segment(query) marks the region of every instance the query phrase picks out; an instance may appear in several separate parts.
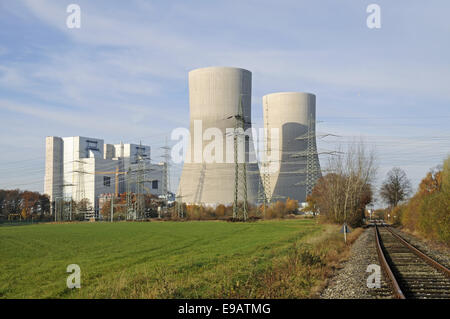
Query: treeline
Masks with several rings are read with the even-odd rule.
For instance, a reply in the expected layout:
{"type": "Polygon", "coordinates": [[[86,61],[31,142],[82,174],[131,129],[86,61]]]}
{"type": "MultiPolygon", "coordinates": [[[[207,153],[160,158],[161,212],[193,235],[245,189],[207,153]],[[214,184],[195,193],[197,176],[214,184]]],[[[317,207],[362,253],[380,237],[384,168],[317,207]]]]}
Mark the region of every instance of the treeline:
{"type": "MultiPolygon", "coordinates": [[[[165,201],[152,194],[143,194],[143,201],[142,203],[145,213],[148,218],[154,218],[159,216],[158,207],[164,207],[165,201]]],[[[122,192],[118,197],[114,198],[114,213],[113,220],[126,220],[127,216],[127,194],[122,192]]],[[[102,203],[100,199],[100,213],[104,219],[109,220],[111,215],[111,201],[110,197],[108,197],[103,199],[102,203]]],[[[130,198],[131,204],[135,207],[138,199],[136,194],[132,193],[130,198]]]]}
{"type": "MultiPolygon", "coordinates": [[[[249,219],[283,219],[298,213],[299,204],[297,200],[287,198],[286,201],[278,201],[266,206],[265,211],[263,205],[256,206],[252,205],[248,205],[248,215],[249,219]]],[[[198,205],[189,205],[183,204],[183,211],[184,219],[189,220],[230,220],[233,216],[233,205],[223,205],[221,204],[215,207],[202,206],[198,205]]],[[[175,208],[172,208],[170,212],[170,219],[174,220],[178,220],[180,219],[175,208]]]]}
{"type": "Polygon", "coordinates": [[[414,196],[405,203],[398,205],[389,212],[391,218],[395,224],[401,225],[411,231],[416,233],[425,238],[450,244],[450,155],[444,162],[442,169],[436,169],[427,173],[426,177],[422,180],[417,191],[414,196]]]}
{"type": "Polygon", "coordinates": [[[22,220],[33,219],[37,220],[42,219],[47,219],[50,213],[50,204],[48,196],[38,193],[40,192],[22,191],[15,189],[17,190],[0,190],[0,221],[13,220],[22,220]]]}
{"type": "MultiPolygon", "coordinates": [[[[172,205],[168,208],[167,212],[163,209],[164,205],[164,200],[154,195],[144,195],[144,206],[146,218],[155,218],[160,217],[169,220],[230,220],[233,216],[233,206],[220,204],[214,207],[210,206],[194,205],[190,205],[182,204],[183,218],[179,218],[176,204],[172,205]]],[[[286,201],[278,201],[270,204],[264,209],[263,205],[256,206],[248,204],[248,218],[277,219],[281,219],[286,218],[290,215],[298,213],[299,204],[297,200],[287,198],[286,201]]],[[[125,220],[127,212],[126,201],[126,194],[122,194],[114,200],[114,220],[125,220]]],[[[109,220],[111,215],[111,203],[110,199],[106,199],[101,205],[100,212],[105,220],[109,220]]],[[[134,193],[131,199],[132,203],[136,203],[136,197],[134,193]]]]}

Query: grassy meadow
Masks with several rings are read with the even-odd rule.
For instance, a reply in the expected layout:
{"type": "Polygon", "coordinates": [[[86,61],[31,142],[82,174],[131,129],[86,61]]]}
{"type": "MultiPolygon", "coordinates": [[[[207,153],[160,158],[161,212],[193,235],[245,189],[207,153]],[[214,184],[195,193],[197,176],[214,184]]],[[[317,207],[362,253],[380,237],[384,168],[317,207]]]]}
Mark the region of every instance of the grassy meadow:
{"type": "Polygon", "coordinates": [[[347,254],[348,248],[344,245],[338,226],[322,225],[311,219],[262,221],[249,223],[232,223],[216,221],[166,222],[140,222],[43,224],[22,226],[0,227],[0,298],[303,298],[314,297],[334,267],[347,254]],[[81,269],[81,289],[68,289],[66,285],[66,267],[70,264],[78,264],[81,269]]]}

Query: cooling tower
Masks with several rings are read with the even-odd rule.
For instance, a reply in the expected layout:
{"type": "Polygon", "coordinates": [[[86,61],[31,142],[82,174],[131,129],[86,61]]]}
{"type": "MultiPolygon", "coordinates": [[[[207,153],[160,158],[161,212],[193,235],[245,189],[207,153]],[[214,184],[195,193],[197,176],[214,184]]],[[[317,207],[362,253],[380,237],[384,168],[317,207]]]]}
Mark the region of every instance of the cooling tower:
{"type": "MultiPolygon", "coordinates": [[[[226,67],[209,67],[194,70],[189,73],[190,132],[190,150],[187,154],[182,171],[178,192],[178,196],[182,196],[182,201],[191,204],[200,204],[214,206],[218,204],[232,204],[234,200],[235,178],[235,170],[233,133],[227,133],[227,129],[234,129],[237,116],[241,110],[245,123],[245,129],[251,128],[251,85],[252,76],[250,71],[238,68],[226,67]],[[208,130],[217,133],[222,136],[218,142],[223,145],[223,155],[217,149],[212,153],[217,157],[214,161],[206,160],[202,154],[209,152],[213,139],[204,133],[208,130]]],[[[249,163],[249,154],[255,150],[251,138],[245,140],[247,176],[247,197],[249,203],[255,203],[257,195],[260,177],[257,163],[249,163]]]]}
{"type": "Polygon", "coordinates": [[[277,128],[279,133],[279,139],[269,138],[267,144],[268,154],[276,155],[269,162],[275,169],[270,172],[262,166],[261,172],[265,187],[266,195],[271,201],[284,200],[288,197],[302,202],[306,200],[307,189],[311,189],[317,179],[321,174],[316,145],[315,124],[315,103],[316,99],[314,94],[294,92],[284,92],[265,95],[263,99],[264,126],[270,132],[270,128],[277,128]]]}

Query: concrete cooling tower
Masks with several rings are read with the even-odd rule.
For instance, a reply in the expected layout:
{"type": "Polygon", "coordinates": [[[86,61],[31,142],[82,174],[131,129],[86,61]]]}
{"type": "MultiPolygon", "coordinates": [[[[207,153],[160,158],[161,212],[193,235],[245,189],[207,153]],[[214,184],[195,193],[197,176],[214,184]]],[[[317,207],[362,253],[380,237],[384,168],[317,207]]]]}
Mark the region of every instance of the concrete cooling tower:
{"type": "MultiPolygon", "coordinates": [[[[193,70],[189,74],[190,129],[190,152],[188,151],[181,175],[178,194],[186,204],[201,204],[205,205],[232,204],[234,200],[235,174],[233,134],[227,134],[227,129],[234,129],[237,115],[243,114],[245,130],[251,127],[251,95],[252,75],[250,71],[244,69],[228,67],[210,67],[193,70]],[[217,156],[215,161],[205,160],[202,155],[207,152],[213,139],[205,133],[208,128],[219,133],[222,137],[220,142],[223,146],[223,155],[216,150],[212,153],[217,156]],[[198,143],[199,138],[203,141],[198,143]]],[[[260,181],[260,177],[257,163],[249,163],[249,153],[254,152],[254,146],[251,138],[245,140],[247,176],[247,197],[249,203],[255,203],[257,199],[258,186],[260,181]]]]}
{"type": "Polygon", "coordinates": [[[279,136],[277,142],[269,136],[267,143],[268,155],[279,153],[269,163],[278,169],[269,172],[262,164],[261,172],[267,198],[272,201],[284,200],[288,197],[304,203],[308,190],[312,189],[315,182],[321,175],[320,166],[316,145],[315,124],[315,103],[316,99],[314,94],[294,92],[283,92],[270,94],[263,96],[264,125],[270,134],[270,128],[278,128],[279,136]]]}

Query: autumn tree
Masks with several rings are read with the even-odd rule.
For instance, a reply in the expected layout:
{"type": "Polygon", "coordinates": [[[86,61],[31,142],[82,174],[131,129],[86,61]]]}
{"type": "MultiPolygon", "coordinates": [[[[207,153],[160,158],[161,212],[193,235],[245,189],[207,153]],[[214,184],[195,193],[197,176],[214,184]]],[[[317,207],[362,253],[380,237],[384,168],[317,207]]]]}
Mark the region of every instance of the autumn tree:
{"type": "Polygon", "coordinates": [[[430,194],[441,190],[442,182],[442,177],[443,171],[440,170],[436,168],[427,173],[426,177],[422,180],[419,186],[418,192],[422,194],[430,194]]]}
{"type": "Polygon", "coordinates": [[[24,219],[35,218],[44,219],[50,212],[50,203],[49,198],[47,195],[37,192],[14,190],[0,190],[0,220],[7,220],[9,216],[14,215],[16,218],[19,214],[24,219]]]}
{"type": "Polygon", "coordinates": [[[216,211],[216,216],[219,218],[223,218],[225,216],[226,212],[226,208],[223,204],[219,204],[216,208],[215,213],[216,211]]]}
{"type": "Polygon", "coordinates": [[[400,218],[402,226],[426,238],[442,242],[448,245],[450,244],[450,156],[445,160],[442,168],[436,168],[430,171],[421,182],[415,195],[406,203],[401,206],[400,218]]]}
{"type": "Polygon", "coordinates": [[[287,213],[290,214],[297,213],[299,206],[299,204],[297,200],[291,199],[288,197],[286,201],[286,203],[285,208],[287,213]]]}
{"type": "Polygon", "coordinates": [[[392,208],[396,207],[400,202],[405,200],[410,194],[412,190],[411,188],[411,184],[405,172],[399,168],[395,167],[387,173],[387,178],[383,183],[380,189],[380,195],[385,202],[392,208]]]}
{"type": "Polygon", "coordinates": [[[37,205],[36,205],[39,201],[39,193],[35,192],[25,191],[22,194],[22,198],[21,205],[22,211],[21,209],[22,218],[26,219],[30,217],[31,217],[32,213],[37,211],[37,205]]]}
{"type": "Polygon", "coordinates": [[[366,205],[372,202],[372,183],[376,173],[375,154],[373,150],[368,150],[362,142],[350,144],[346,152],[330,157],[327,169],[329,173],[318,180],[308,200],[308,206],[314,206],[320,213],[322,220],[334,223],[348,223],[352,226],[357,226],[361,224],[364,217],[365,209],[366,205]]]}

